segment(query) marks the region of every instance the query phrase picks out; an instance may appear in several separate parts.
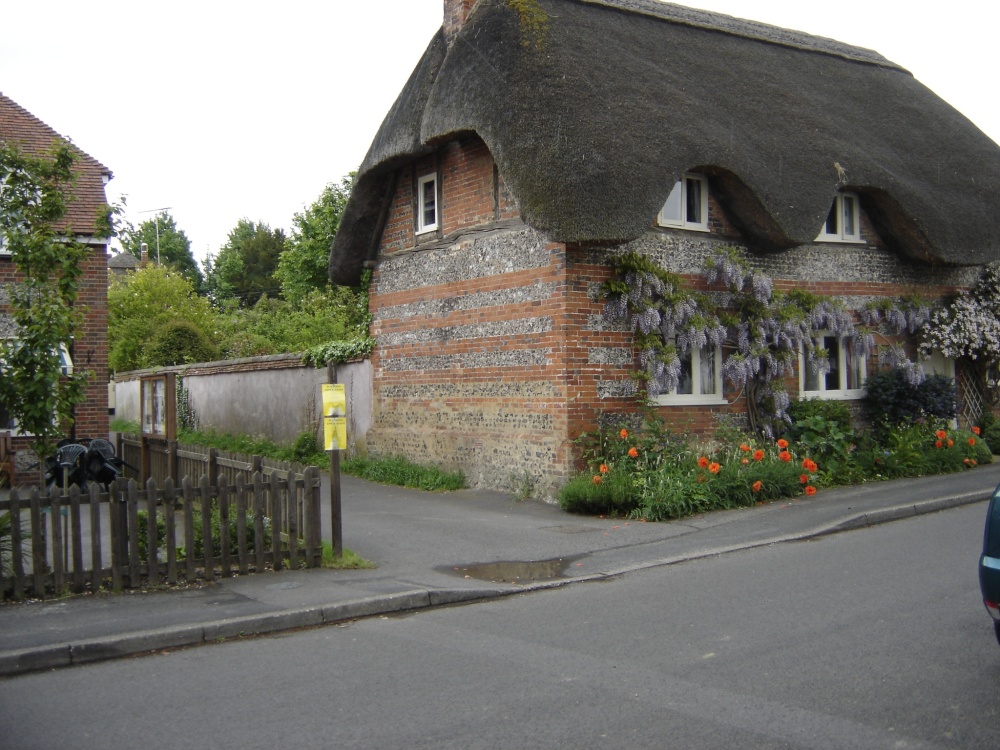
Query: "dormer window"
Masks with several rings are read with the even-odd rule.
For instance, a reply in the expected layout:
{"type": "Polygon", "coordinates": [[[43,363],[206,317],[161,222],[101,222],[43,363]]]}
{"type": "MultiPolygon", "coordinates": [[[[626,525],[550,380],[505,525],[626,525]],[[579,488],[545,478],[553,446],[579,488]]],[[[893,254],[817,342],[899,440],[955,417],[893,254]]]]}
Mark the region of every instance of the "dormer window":
{"type": "Polygon", "coordinates": [[[816,241],[829,242],[861,242],[859,214],[859,204],[857,195],[849,192],[841,192],[836,195],[825,223],[816,241]]]}
{"type": "Polygon", "coordinates": [[[675,185],[657,217],[657,225],[699,231],[708,231],[708,189],[706,177],[694,174],[685,174],[675,185]]]}
{"type": "Polygon", "coordinates": [[[438,229],[437,174],[430,174],[419,178],[417,182],[417,215],[416,234],[425,233],[438,229]]]}

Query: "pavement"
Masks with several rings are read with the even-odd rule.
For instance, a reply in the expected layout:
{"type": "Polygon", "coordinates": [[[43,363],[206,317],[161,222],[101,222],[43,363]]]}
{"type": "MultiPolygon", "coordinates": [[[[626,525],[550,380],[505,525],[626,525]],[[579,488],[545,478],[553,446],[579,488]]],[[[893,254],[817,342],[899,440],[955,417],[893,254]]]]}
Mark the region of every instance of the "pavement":
{"type": "MultiPolygon", "coordinates": [[[[891,481],[822,491],[813,497],[711,513],[664,524],[570,515],[556,506],[496,492],[476,490],[430,493],[374,484],[348,476],[342,478],[344,545],[378,566],[368,570],[309,569],[230,577],[202,586],[148,592],[104,593],[0,605],[0,677],[166,650],[440,606],[459,604],[607,579],[637,571],[750,548],[817,537],[987,500],[1000,482],[999,462],[957,474],[891,481]]],[[[328,475],[324,479],[324,529],[329,537],[328,475]]]]}

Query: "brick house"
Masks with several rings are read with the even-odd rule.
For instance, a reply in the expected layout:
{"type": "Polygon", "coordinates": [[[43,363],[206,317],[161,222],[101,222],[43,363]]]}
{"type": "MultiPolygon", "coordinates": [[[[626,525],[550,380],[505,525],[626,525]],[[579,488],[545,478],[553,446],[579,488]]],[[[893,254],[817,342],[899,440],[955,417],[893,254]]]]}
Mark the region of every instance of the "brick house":
{"type": "MultiPolygon", "coordinates": [[[[671,271],[695,279],[707,255],[720,246],[736,246],[781,289],[804,288],[843,299],[852,310],[871,299],[916,293],[932,298],[974,284],[984,263],[1000,258],[1000,148],[911,74],[875,52],[796,32],[650,0],[445,0],[444,22],[388,114],[361,167],[331,252],[330,275],[335,283],[356,283],[371,268],[374,414],[367,445],[378,454],[400,453],[461,468],[479,485],[506,488],[526,474],[548,489],[572,474],[579,459],[574,439],[607,416],[636,410],[636,358],[631,334],[605,320],[599,286],[612,275],[607,254],[634,249],[671,271]]],[[[688,359],[689,390],[657,396],[657,409],[676,429],[707,434],[723,415],[746,412],[746,401],[723,381],[703,351],[688,359]]],[[[860,398],[867,358],[856,362],[833,341],[841,379],[789,382],[792,397],[860,398]]]]}
{"type": "MultiPolygon", "coordinates": [[[[90,248],[79,284],[77,303],[86,309],[84,321],[75,341],[67,342],[64,358],[68,366],[83,369],[90,373],[85,390],[85,400],[77,407],[71,435],[78,438],[108,435],[107,317],[108,253],[109,238],[97,236],[97,218],[107,205],[105,186],[112,176],[110,170],[88,155],[77,149],[77,160],[74,166],[76,181],[63,228],[73,233],[90,248]]],[[[68,140],[6,96],[0,93],[0,140],[28,154],[38,156],[47,155],[54,143],[68,140]]],[[[0,245],[0,337],[16,338],[17,332],[10,317],[4,310],[9,298],[7,290],[17,279],[12,259],[0,245]]],[[[34,458],[27,449],[28,439],[17,436],[17,430],[0,403],[0,430],[13,429],[19,469],[34,463],[34,458]]]]}

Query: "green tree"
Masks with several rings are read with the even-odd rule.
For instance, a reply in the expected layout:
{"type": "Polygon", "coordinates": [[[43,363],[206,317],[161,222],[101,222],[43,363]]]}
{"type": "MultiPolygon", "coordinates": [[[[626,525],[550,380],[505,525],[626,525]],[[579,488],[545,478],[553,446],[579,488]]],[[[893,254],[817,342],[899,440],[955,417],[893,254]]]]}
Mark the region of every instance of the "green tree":
{"type": "Polygon", "coordinates": [[[200,290],[203,283],[202,274],[191,252],[191,244],[184,231],[178,229],[174,218],[167,211],[163,211],[137,225],[127,224],[122,228],[120,240],[123,248],[137,258],[141,258],[141,244],[147,243],[150,261],[157,261],[157,247],[160,262],[177,270],[192,282],[196,289],[200,290]]]}
{"type": "Polygon", "coordinates": [[[341,179],[340,185],[333,183],[326,185],[318,199],[301,213],[296,213],[293,218],[293,229],[286,249],[281,255],[275,276],[281,284],[282,295],[288,301],[299,302],[310,290],[323,290],[328,284],[328,268],[330,248],[338,228],[353,185],[355,172],[341,179]]]}
{"type": "MultiPolygon", "coordinates": [[[[157,360],[157,355],[169,350],[152,344],[163,341],[173,323],[184,322],[190,325],[185,328],[204,334],[211,345],[216,335],[218,317],[207,299],[199,296],[191,281],[179,273],[166,267],[149,265],[133,273],[114,278],[108,290],[108,319],[109,367],[114,371],[132,370],[175,363],[157,360]]],[[[201,342],[201,337],[196,335],[188,337],[201,342]]]]}
{"type": "MultiPolygon", "coordinates": [[[[83,261],[89,250],[61,226],[72,191],[74,152],[67,143],[56,147],[50,159],[28,156],[0,142],[0,233],[20,278],[9,286],[10,314],[17,338],[0,341],[0,401],[25,433],[32,434],[31,447],[39,458],[49,454],[71,420],[74,406],[82,401],[87,372],[64,373],[59,349],[71,342],[83,316],[75,304],[83,261]]],[[[112,233],[108,214],[100,218],[100,233],[112,233]]]]}
{"type": "Polygon", "coordinates": [[[240,220],[217,255],[209,255],[205,262],[206,291],[218,302],[235,297],[245,307],[253,306],[264,295],[277,296],[281,289],[274,275],[281,253],[285,250],[286,238],[282,229],[272,230],[266,223],[260,222],[255,223],[244,218],[240,220]]]}

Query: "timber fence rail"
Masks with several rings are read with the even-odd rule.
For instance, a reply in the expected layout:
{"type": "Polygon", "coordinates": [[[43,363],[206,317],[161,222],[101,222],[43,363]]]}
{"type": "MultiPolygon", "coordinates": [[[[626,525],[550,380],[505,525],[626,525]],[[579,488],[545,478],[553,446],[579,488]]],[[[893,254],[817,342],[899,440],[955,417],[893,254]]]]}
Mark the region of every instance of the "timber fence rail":
{"type": "Polygon", "coordinates": [[[232,483],[222,472],[213,484],[205,474],[196,484],[185,477],[177,487],[169,476],[161,481],[150,478],[143,486],[133,479],[120,479],[107,490],[93,483],[85,493],[73,484],[67,491],[54,486],[47,494],[35,487],[10,489],[9,497],[0,500],[0,514],[10,512],[9,545],[0,554],[0,586],[4,597],[39,597],[106,588],[119,589],[161,584],[173,584],[280,568],[317,567],[322,563],[319,469],[309,466],[302,474],[271,468],[266,476],[258,470],[247,479],[240,473],[232,483]]]}

